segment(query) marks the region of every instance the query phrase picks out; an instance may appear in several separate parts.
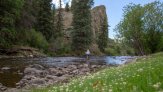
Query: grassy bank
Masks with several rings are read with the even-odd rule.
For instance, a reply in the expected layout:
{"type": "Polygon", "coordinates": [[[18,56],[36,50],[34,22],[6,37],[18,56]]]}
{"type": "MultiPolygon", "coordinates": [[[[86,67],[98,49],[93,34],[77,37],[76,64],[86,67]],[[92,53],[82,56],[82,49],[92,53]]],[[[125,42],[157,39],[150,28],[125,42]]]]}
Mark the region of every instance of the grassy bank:
{"type": "Polygon", "coordinates": [[[94,74],[90,74],[89,76],[83,77],[76,79],[72,80],[70,83],[60,86],[56,86],[39,90],[33,90],[33,92],[163,92],[163,53],[159,53],[152,55],[145,58],[138,59],[137,62],[135,62],[125,65],[117,67],[113,67],[105,69],[94,74]]]}

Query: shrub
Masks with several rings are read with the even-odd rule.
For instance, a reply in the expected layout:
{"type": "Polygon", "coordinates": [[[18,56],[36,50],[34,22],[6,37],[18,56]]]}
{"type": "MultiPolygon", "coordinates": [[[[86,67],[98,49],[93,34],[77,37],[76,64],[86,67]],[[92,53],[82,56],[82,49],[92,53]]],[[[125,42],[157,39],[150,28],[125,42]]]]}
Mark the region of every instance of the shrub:
{"type": "Polygon", "coordinates": [[[65,41],[63,37],[58,37],[57,39],[53,40],[53,43],[52,40],[50,44],[49,51],[50,55],[54,55],[52,56],[57,55],[67,55],[71,53],[71,44],[69,42],[65,41]]]}
{"type": "Polygon", "coordinates": [[[13,44],[15,43],[15,38],[16,40],[15,36],[16,38],[16,31],[13,29],[1,29],[0,32],[0,47],[9,47],[13,44]]]}
{"type": "Polygon", "coordinates": [[[34,30],[30,30],[28,34],[29,39],[28,40],[28,44],[33,47],[38,48],[42,50],[46,51],[48,47],[48,43],[44,36],[39,32],[37,32],[34,30]]]}
{"type": "Polygon", "coordinates": [[[163,51],[163,36],[162,36],[160,41],[157,47],[157,51],[163,51]]]}
{"type": "Polygon", "coordinates": [[[109,47],[105,49],[105,53],[108,55],[113,56],[118,55],[118,54],[114,48],[109,48],[109,47]]]}

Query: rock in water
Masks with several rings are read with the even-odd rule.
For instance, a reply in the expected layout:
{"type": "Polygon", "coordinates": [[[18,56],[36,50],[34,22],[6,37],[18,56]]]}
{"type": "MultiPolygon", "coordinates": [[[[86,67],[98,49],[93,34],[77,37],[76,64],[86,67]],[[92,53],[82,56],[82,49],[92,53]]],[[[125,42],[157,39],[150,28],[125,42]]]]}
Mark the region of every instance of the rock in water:
{"type": "Polygon", "coordinates": [[[6,88],[8,87],[3,86],[0,82],[0,92],[2,92],[8,89],[6,88]]]}
{"type": "Polygon", "coordinates": [[[2,67],[1,70],[4,71],[12,69],[9,67],[2,67]]]}
{"type": "Polygon", "coordinates": [[[34,65],[30,65],[29,67],[34,68],[39,70],[43,70],[46,69],[42,66],[38,64],[32,64],[34,65]]]}

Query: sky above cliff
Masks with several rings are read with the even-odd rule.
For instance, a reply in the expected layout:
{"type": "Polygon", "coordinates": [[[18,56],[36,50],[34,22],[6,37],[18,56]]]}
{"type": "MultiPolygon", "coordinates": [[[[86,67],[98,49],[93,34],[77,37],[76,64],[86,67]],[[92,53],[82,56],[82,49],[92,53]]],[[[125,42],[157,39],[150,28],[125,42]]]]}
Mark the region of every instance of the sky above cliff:
{"type": "MultiPolygon", "coordinates": [[[[142,5],[155,1],[155,0],[94,0],[95,4],[94,7],[97,6],[101,5],[105,5],[106,7],[108,17],[109,27],[110,25],[109,30],[109,38],[114,38],[115,34],[116,34],[113,30],[115,27],[120,21],[121,19],[122,21],[123,16],[122,18],[123,12],[123,7],[129,4],[129,3],[140,4],[142,5]]],[[[72,0],[62,0],[63,8],[65,5],[65,3],[70,1],[72,0]]],[[[57,4],[55,5],[58,6],[58,1],[60,0],[53,0],[53,3],[57,4]]],[[[163,2],[163,0],[156,0],[158,1],[163,2]]]]}

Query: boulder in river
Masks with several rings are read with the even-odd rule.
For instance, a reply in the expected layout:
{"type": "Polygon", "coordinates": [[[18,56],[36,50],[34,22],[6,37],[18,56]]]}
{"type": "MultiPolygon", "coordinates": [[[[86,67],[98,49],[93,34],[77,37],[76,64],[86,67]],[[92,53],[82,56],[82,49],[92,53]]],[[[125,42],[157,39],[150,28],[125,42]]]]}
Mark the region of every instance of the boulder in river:
{"type": "Polygon", "coordinates": [[[1,70],[3,71],[7,71],[11,69],[10,67],[2,67],[1,70]]]}

